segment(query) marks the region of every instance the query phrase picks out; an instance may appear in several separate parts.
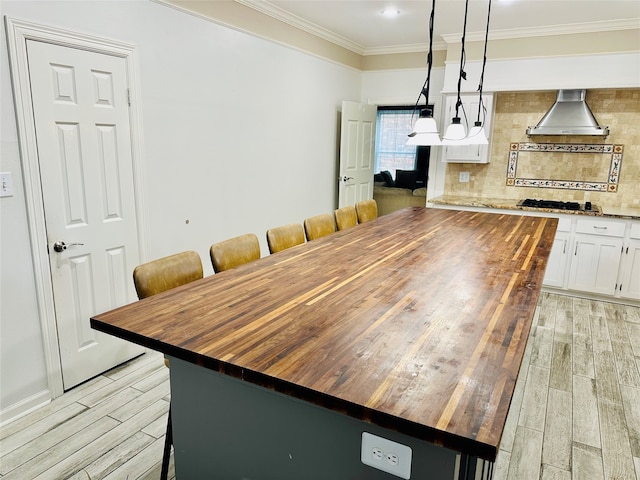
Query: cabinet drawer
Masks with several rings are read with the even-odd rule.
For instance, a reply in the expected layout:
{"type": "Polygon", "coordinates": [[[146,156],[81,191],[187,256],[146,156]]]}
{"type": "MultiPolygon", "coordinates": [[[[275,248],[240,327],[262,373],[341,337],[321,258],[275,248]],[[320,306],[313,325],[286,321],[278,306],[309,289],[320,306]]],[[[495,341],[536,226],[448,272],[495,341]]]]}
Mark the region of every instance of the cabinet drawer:
{"type": "Polygon", "coordinates": [[[576,233],[581,233],[599,235],[617,237],[623,237],[625,232],[626,223],[618,221],[610,221],[595,219],[578,219],[576,225],[576,233]]]}
{"type": "Polygon", "coordinates": [[[640,223],[633,223],[631,224],[630,233],[630,238],[636,239],[640,239],[640,223]]]}
{"type": "Polygon", "coordinates": [[[559,217],[559,223],[558,221],[557,231],[564,232],[570,232],[571,228],[571,221],[572,219],[568,217],[559,217]]]}

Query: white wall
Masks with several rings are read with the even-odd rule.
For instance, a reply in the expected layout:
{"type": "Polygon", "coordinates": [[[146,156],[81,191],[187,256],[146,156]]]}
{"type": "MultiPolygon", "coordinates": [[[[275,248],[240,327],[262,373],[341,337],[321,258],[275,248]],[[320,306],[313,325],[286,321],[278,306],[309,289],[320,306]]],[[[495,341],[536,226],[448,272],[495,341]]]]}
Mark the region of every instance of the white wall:
{"type": "MultiPolygon", "coordinates": [[[[305,217],[331,211],[335,207],[337,122],[341,100],[360,100],[361,76],[357,71],[310,56],[157,4],[146,1],[39,2],[2,0],[2,15],[134,44],[139,47],[143,149],[143,187],[146,260],[187,249],[199,251],[208,274],[212,273],[207,250],[211,243],[246,232],[256,232],[262,243],[263,255],[268,253],[265,238],[266,229],[280,224],[303,221],[305,217]]],[[[18,414],[46,396],[47,386],[40,320],[36,305],[36,295],[8,65],[6,42],[3,30],[0,62],[2,94],[0,140],[2,156],[0,170],[13,173],[15,196],[0,199],[0,314],[0,422],[18,414]]]]}

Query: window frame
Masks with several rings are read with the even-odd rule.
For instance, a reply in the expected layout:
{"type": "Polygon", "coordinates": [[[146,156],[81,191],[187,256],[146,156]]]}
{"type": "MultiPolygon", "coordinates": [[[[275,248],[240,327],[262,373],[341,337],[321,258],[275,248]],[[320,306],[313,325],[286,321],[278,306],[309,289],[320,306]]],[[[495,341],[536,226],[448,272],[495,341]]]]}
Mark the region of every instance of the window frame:
{"type": "MultiPolygon", "coordinates": [[[[392,170],[380,166],[379,158],[380,146],[380,128],[382,124],[380,120],[381,112],[388,111],[404,111],[411,114],[411,118],[417,119],[420,110],[412,106],[404,105],[390,105],[388,106],[378,106],[377,111],[376,133],[374,155],[374,174],[379,174],[381,171],[388,170],[395,182],[396,174],[396,170],[404,170],[400,168],[392,170]]],[[[431,149],[430,146],[416,146],[414,152],[412,168],[406,168],[409,170],[413,170],[417,171],[417,178],[424,179],[425,187],[427,183],[430,153],[431,149]]],[[[433,109],[433,105],[429,106],[433,109]]],[[[392,153],[394,151],[387,151],[392,153]]],[[[409,125],[407,128],[410,129],[409,125]]]]}

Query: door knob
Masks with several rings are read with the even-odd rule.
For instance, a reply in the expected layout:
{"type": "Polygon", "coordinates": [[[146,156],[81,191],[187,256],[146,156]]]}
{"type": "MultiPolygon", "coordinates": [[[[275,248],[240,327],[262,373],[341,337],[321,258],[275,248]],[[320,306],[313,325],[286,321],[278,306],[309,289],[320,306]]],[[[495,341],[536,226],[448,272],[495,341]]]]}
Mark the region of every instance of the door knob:
{"type": "Polygon", "coordinates": [[[75,243],[67,244],[63,241],[56,241],[53,246],[54,250],[54,251],[59,253],[62,252],[68,248],[68,247],[80,245],[85,245],[82,243],[75,243]]]}
{"type": "Polygon", "coordinates": [[[348,182],[346,181],[351,180],[354,178],[352,177],[344,176],[340,179],[344,182],[348,182]]]}

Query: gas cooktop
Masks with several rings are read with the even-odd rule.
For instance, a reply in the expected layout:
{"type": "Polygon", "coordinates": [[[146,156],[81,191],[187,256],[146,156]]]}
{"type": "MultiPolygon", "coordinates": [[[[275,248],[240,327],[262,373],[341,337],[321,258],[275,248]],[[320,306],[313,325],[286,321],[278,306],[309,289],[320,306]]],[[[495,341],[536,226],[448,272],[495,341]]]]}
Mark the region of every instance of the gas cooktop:
{"type": "Polygon", "coordinates": [[[591,211],[592,207],[591,202],[586,202],[584,205],[577,202],[565,202],[553,200],[526,199],[519,202],[517,205],[532,208],[537,208],[580,211],[580,210],[591,211]]]}

